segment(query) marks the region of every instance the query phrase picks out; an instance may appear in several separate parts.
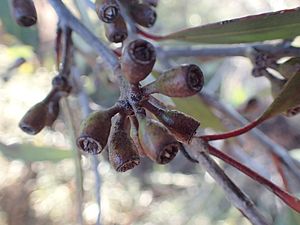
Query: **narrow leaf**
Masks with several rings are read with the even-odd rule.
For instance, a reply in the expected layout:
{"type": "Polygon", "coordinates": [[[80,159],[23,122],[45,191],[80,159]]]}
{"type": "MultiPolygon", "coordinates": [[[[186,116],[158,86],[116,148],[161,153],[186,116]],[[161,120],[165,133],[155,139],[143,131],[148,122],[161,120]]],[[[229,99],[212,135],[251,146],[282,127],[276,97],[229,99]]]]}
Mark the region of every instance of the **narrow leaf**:
{"type": "Polygon", "coordinates": [[[196,95],[191,97],[185,98],[172,98],[176,105],[176,109],[180,110],[181,111],[190,115],[199,121],[202,124],[200,125],[202,128],[207,127],[208,127],[212,128],[216,130],[224,130],[224,127],[219,119],[213,114],[211,110],[202,100],[198,95],[196,95]]]}
{"type": "Polygon", "coordinates": [[[281,92],[275,99],[273,102],[263,114],[260,118],[263,120],[270,118],[279,114],[287,111],[292,108],[294,108],[300,105],[300,93],[299,95],[300,87],[300,71],[299,71],[291,78],[288,81],[283,88],[281,92]]]}
{"type": "Polygon", "coordinates": [[[296,8],[294,9],[284,10],[276,12],[249,16],[210,24],[187,29],[164,36],[157,38],[161,40],[175,40],[200,43],[221,44],[246,43],[247,42],[256,42],[268,40],[293,38],[300,34],[300,8],[296,8]]]}
{"type": "Polygon", "coordinates": [[[72,154],[71,151],[64,150],[52,147],[39,146],[35,146],[30,144],[21,144],[5,145],[0,143],[0,150],[2,154],[6,157],[10,159],[16,159],[21,160],[27,162],[44,161],[48,161],[57,162],[66,159],[72,158],[72,154]]]}

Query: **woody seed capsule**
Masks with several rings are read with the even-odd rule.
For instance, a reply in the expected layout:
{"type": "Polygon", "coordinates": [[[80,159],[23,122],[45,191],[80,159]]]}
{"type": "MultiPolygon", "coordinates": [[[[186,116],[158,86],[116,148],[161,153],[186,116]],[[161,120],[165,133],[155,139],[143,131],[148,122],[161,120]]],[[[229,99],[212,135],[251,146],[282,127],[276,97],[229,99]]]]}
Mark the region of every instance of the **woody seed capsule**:
{"type": "Polygon", "coordinates": [[[117,19],[120,14],[120,10],[118,5],[116,1],[114,0],[106,0],[102,3],[96,0],[95,7],[96,5],[96,12],[100,20],[101,20],[106,23],[112,23],[117,19]]]}
{"type": "Polygon", "coordinates": [[[157,16],[155,11],[149,4],[145,4],[141,3],[142,4],[135,4],[131,5],[130,10],[131,15],[134,21],[138,24],[144,27],[152,27],[156,21],[157,16]]]}
{"type": "Polygon", "coordinates": [[[164,164],[168,163],[175,157],[177,153],[179,148],[179,144],[174,137],[162,124],[155,120],[144,117],[138,117],[139,125],[139,129],[138,133],[140,142],[144,150],[146,155],[152,160],[160,164],[164,164]]]}
{"type": "Polygon", "coordinates": [[[38,103],[29,109],[25,115],[23,117],[19,123],[19,127],[26,133],[32,135],[34,135],[40,132],[46,125],[48,109],[48,107],[47,103],[43,102],[38,103]]]}
{"type": "Polygon", "coordinates": [[[109,160],[111,164],[115,169],[116,171],[120,172],[124,172],[133,168],[139,164],[140,160],[137,149],[134,143],[129,134],[129,130],[127,128],[125,124],[125,117],[122,115],[118,115],[114,119],[113,125],[109,136],[108,143],[109,160]]]}
{"type": "Polygon", "coordinates": [[[200,125],[200,123],[196,120],[189,116],[181,112],[175,110],[161,109],[155,106],[148,102],[146,102],[143,104],[146,109],[153,113],[162,124],[168,128],[171,133],[175,136],[177,140],[183,142],[188,143],[191,139],[200,125]]]}
{"type": "Polygon", "coordinates": [[[47,126],[51,127],[57,118],[59,114],[59,101],[52,101],[48,103],[48,108],[46,122],[46,126],[47,126]]]}
{"type": "Polygon", "coordinates": [[[107,143],[108,137],[110,132],[111,124],[111,118],[118,112],[114,109],[107,109],[109,110],[97,111],[91,114],[90,115],[83,123],[81,127],[81,133],[79,137],[77,139],[77,145],[84,151],[93,154],[100,154],[103,150],[107,143]]]}
{"type": "Polygon", "coordinates": [[[116,18],[116,20],[112,23],[108,23],[104,24],[105,30],[105,35],[110,42],[118,43],[122,42],[127,38],[128,34],[126,24],[122,16],[120,16],[116,18]]]}
{"type": "Polygon", "coordinates": [[[28,27],[33,25],[36,24],[37,20],[37,14],[36,9],[32,0],[11,0],[11,11],[12,15],[15,19],[18,25],[19,24],[21,26],[28,27]]]}
{"type": "Polygon", "coordinates": [[[137,84],[148,76],[152,70],[156,60],[156,54],[154,46],[150,43],[146,41],[141,39],[137,39],[137,40],[130,42],[125,48],[122,55],[121,61],[121,65],[122,71],[124,75],[129,82],[133,84],[137,84]]]}
{"type": "Polygon", "coordinates": [[[192,64],[188,65],[183,65],[179,67],[169,70],[161,74],[158,79],[142,88],[145,95],[148,95],[154,93],[160,93],[166,95],[170,97],[186,97],[194,95],[202,89],[204,82],[204,77],[202,71],[197,65],[192,64]]]}

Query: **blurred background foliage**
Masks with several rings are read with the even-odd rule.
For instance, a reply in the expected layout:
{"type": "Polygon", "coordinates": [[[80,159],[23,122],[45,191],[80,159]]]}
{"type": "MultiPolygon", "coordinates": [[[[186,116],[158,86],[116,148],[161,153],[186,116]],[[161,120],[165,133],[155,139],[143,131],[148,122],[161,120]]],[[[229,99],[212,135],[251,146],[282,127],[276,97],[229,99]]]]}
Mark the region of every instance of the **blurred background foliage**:
{"type": "MultiPolygon", "coordinates": [[[[18,127],[18,122],[28,108],[45,97],[50,89],[51,80],[55,74],[54,42],[57,17],[46,0],[35,0],[39,20],[36,28],[22,29],[10,18],[8,2],[5,0],[0,2],[0,160],[0,225],[18,225],[53,224],[60,225],[77,224],[75,169],[72,140],[63,112],[50,130],[46,129],[34,137],[22,133],[18,127]],[[15,70],[8,69],[21,57],[27,61],[15,70]]],[[[232,225],[236,224],[245,225],[250,223],[225,198],[222,190],[200,166],[191,164],[180,154],[168,165],[162,167],[143,158],[141,165],[130,172],[123,174],[116,173],[110,166],[105,154],[100,157],[98,169],[101,176],[101,212],[103,224],[147,224],[232,225]]],[[[203,68],[206,78],[206,86],[224,101],[235,106],[238,110],[250,119],[254,119],[272,100],[270,96],[270,83],[264,78],[254,78],[250,76],[252,65],[248,59],[237,57],[219,59],[207,58],[188,58],[180,57],[172,59],[172,63],[197,63],[203,68]],[[259,100],[254,110],[247,111],[244,106],[249,99],[254,97],[259,100]]],[[[300,6],[300,0],[240,0],[236,1],[228,0],[189,0],[183,1],[161,0],[157,9],[158,21],[151,31],[164,34],[188,27],[254,14],[300,6]]],[[[103,59],[97,58],[88,46],[75,35],[75,43],[78,50],[75,55],[77,73],[81,75],[82,82],[93,103],[91,107],[95,109],[100,106],[111,106],[118,96],[118,90],[109,71],[103,66],[103,59]]],[[[292,211],[264,188],[227,165],[223,165],[226,172],[253,200],[264,214],[268,215],[274,224],[300,224],[300,216],[292,211]]],[[[268,153],[252,138],[246,136],[233,141],[217,143],[220,147],[277,184],[283,184],[268,153]]],[[[262,127],[266,133],[289,149],[293,149],[293,156],[298,157],[299,140],[297,135],[300,116],[287,120],[280,117],[269,122],[269,126],[262,127]],[[283,137],[274,131],[274,123],[281,125],[275,129],[287,130],[287,126],[292,130],[283,137]]],[[[95,200],[95,179],[91,157],[84,155],[82,159],[84,196],[82,213],[86,224],[95,224],[99,207],[95,200]]],[[[179,108],[199,119],[204,127],[209,131],[223,129],[225,124],[230,127],[226,118],[219,119],[196,97],[186,100],[173,99],[179,108]]],[[[90,27],[103,41],[103,27],[92,10],[86,7],[86,12],[90,19],[90,27]]],[[[71,97],[69,102],[77,128],[82,114],[75,96],[71,97]]],[[[80,15],[76,6],[84,3],[85,0],[66,0],[65,2],[76,15],[80,15]]],[[[295,183],[292,187],[295,194],[299,188],[295,183]]]]}

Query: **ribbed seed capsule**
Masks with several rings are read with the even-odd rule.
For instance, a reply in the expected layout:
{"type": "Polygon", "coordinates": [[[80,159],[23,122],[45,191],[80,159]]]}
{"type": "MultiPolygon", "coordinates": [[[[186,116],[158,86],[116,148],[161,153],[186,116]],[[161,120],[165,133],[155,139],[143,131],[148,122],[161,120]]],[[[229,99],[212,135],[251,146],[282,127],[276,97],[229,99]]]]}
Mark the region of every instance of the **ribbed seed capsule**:
{"type": "Polygon", "coordinates": [[[166,95],[170,97],[186,97],[194,95],[202,89],[204,82],[204,77],[202,71],[197,65],[191,64],[189,65],[183,65],[179,67],[169,70],[163,73],[159,76],[157,80],[145,86],[143,89],[144,94],[147,95],[154,93],[160,93],[166,95]]]}
{"type": "Polygon", "coordinates": [[[46,126],[47,126],[51,127],[56,120],[59,114],[59,101],[52,101],[48,103],[48,109],[46,122],[46,126]]]}
{"type": "Polygon", "coordinates": [[[137,39],[137,40],[130,42],[125,48],[122,55],[121,61],[121,65],[122,71],[127,80],[132,84],[136,84],[148,76],[152,70],[156,60],[156,54],[154,46],[150,43],[146,41],[141,39],[137,39]]]}
{"type": "Polygon", "coordinates": [[[36,24],[37,20],[37,14],[36,9],[32,0],[11,0],[11,9],[12,15],[15,19],[18,25],[19,24],[21,26],[28,27],[33,25],[36,24]]]}
{"type": "Polygon", "coordinates": [[[148,27],[147,28],[151,27],[155,24],[157,16],[155,11],[149,4],[145,4],[141,3],[142,4],[135,4],[131,5],[130,10],[131,15],[134,21],[138,24],[144,27],[148,27]]]}
{"type": "Polygon", "coordinates": [[[43,102],[38,103],[29,109],[25,115],[23,117],[19,123],[19,127],[25,132],[28,134],[33,135],[34,135],[40,132],[46,125],[48,109],[48,104],[42,101],[43,102]]]}
{"type": "Polygon", "coordinates": [[[191,139],[200,125],[200,123],[191,117],[181,112],[175,110],[161,109],[156,107],[150,103],[146,102],[143,105],[146,109],[153,113],[162,124],[168,128],[171,133],[175,136],[177,140],[183,142],[188,143],[191,139]]]}
{"type": "Polygon", "coordinates": [[[121,115],[117,115],[114,119],[112,128],[109,136],[108,143],[109,160],[111,164],[115,169],[116,171],[120,172],[124,172],[133,168],[139,164],[140,160],[137,149],[131,138],[129,134],[129,130],[125,126],[125,117],[121,115]]]}
{"type": "Polygon", "coordinates": [[[83,123],[81,127],[81,133],[79,137],[77,139],[77,145],[84,151],[93,154],[100,154],[106,145],[110,131],[111,125],[111,118],[118,112],[114,109],[107,109],[109,110],[97,111],[91,114],[90,115],[83,123]]]}
{"type": "Polygon", "coordinates": [[[122,42],[127,38],[128,34],[126,24],[122,16],[118,16],[114,22],[112,23],[108,23],[104,24],[105,30],[105,35],[110,42],[118,43],[122,42]]]}
{"type": "Polygon", "coordinates": [[[102,4],[102,1],[96,1],[95,4],[96,8],[96,12],[100,20],[101,20],[106,23],[112,23],[117,19],[120,14],[120,9],[116,1],[114,0],[104,0],[102,4]]]}
{"type": "Polygon", "coordinates": [[[170,162],[176,155],[179,149],[179,144],[174,137],[162,124],[155,120],[144,117],[138,117],[139,125],[139,131],[138,133],[140,142],[144,150],[146,155],[152,160],[160,164],[165,164],[170,162]]]}

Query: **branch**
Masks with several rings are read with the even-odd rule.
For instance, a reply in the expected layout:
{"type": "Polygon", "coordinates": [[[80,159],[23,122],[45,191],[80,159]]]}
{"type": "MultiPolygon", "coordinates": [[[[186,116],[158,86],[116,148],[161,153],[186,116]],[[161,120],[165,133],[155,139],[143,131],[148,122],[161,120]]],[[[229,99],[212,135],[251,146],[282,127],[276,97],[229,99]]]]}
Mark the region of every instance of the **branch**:
{"type": "MultiPolygon", "coordinates": [[[[222,187],[227,197],[233,205],[241,211],[249,220],[252,224],[257,225],[266,225],[270,224],[260,213],[257,209],[252,201],[235,185],[225,173],[218,165],[203,149],[201,150],[194,148],[190,148],[190,150],[194,155],[194,156],[199,162],[214,179],[218,185],[222,187]]],[[[204,148],[203,146],[200,147],[204,148]]]]}
{"type": "Polygon", "coordinates": [[[96,36],[92,33],[73,15],[71,13],[65,6],[62,2],[61,0],[49,0],[50,3],[56,12],[61,22],[72,29],[75,32],[87,43],[91,46],[92,46],[95,51],[105,59],[107,63],[113,70],[120,65],[117,58],[114,53],[101,42],[99,40],[96,36]]]}
{"type": "Polygon", "coordinates": [[[226,45],[206,47],[163,47],[162,49],[166,57],[191,57],[195,56],[200,57],[220,57],[237,56],[241,56],[248,57],[252,54],[258,51],[256,50],[268,53],[272,55],[281,56],[300,56],[300,48],[290,46],[286,47],[285,45],[271,44],[235,44],[233,45],[226,45]]]}
{"type": "MultiPolygon", "coordinates": [[[[298,182],[300,182],[300,173],[299,169],[295,163],[293,158],[288,154],[288,150],[279,145],[272,140],[257,128],[255,128],[248,132],[252,135],[263,144],[266,148],[277,156],[278,156],[280,160],[295,177],[297,178],[298,182]]],[[[234,108],[219,101],[213,96],[207,93],[203,92],[200,95],[204,102],[208,105],[216,109],[224,114],[241,125],[245,125],[249,122],[234,109],[234,108]]]]}
{"type": "Polygon", "coordinates": [[[262,176],[258,174],[254,171],[241,163],[232,158],[226,154],[210,145],[207,146],[209,153],[219,158],[225,162],[236,168],[240,171],[261,184],[262,184],[276,195],[289,206],[295,210],[295,211],[300,212],[300,203],[299,199],[298,199],[287,192],[283,190],[278,186],[262,176]]]}

